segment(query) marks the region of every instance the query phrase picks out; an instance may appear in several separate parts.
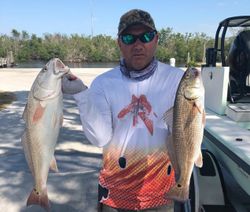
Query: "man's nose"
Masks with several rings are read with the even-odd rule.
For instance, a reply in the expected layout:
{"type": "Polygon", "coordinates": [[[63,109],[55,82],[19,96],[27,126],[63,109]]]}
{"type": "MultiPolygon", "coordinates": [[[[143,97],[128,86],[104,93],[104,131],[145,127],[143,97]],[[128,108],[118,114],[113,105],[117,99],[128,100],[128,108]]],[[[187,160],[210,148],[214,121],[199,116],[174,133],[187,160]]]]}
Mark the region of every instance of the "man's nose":
{"type": "Polygon", "coordinates": [[[134,48],[141,49],[142,48],[144,43],[141,41],[140,40],[138,37],[135,42],[134,44],[133,42],[134,48]]]}

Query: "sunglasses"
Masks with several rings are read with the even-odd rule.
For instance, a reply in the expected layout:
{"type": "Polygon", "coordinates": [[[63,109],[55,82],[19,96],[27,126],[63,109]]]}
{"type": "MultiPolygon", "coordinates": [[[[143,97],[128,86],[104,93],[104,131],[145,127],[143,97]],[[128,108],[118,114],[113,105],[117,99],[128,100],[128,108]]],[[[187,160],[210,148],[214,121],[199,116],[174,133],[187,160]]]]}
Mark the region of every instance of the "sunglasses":
{"type": "Polygon", "coordinates": [[[124,44],[129,45],[130,45],[136,42],[138,38],[142,43],[148,43],[152,41],[157,33],[157,31],[149,31],[151,32],[146,32],[138,35],[126,34],[124,34],[120,35],[120,38],[124,44]]]}

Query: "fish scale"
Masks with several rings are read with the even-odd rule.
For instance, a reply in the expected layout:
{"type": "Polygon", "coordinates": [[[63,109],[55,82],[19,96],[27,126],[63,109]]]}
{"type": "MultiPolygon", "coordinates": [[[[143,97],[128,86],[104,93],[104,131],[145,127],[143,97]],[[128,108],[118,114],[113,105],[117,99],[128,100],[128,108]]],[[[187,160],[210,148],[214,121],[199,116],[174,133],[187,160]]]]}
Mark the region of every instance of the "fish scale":
{"type": "Polygon", "coordinates": [[[201,74],[199,70],[193,68],[189,68],[185,72],[177,90],[174,107],[165,113],[164,119],[169,127],[171,132],[167,140],[167,144],[170,160],[174,169],[175,173],[176,184],[172,187],[168,193],[166,193],[166,197],[174,200],[184,202],[189,198],[189,188],[190,180],[194,164],[200,168],[202,164],[201,145],[205,121],[204,100],[204,89],[201,77],[201,74]]]}
{"type": "Polygon", "coordinates": [[[68,72],[69,68],[62,63],[59,59],[55,58],[49,61],[46,65],[39,73],[34,81],[28,96],[28,100],[23,115],[26,125],[24,133],[21,139],[24,150],[25,156],[34,180],[34,187],[27,201],[27,205],[35,204],[39,205],[49,211],[50,211],[50,206],[47,191],[47,181],[49,169],[57,170],[57,166],[54,157],[54,153],[61,124],[63,113],[63,103],[61,87],[61,82],[62,76],[68,72]]]}

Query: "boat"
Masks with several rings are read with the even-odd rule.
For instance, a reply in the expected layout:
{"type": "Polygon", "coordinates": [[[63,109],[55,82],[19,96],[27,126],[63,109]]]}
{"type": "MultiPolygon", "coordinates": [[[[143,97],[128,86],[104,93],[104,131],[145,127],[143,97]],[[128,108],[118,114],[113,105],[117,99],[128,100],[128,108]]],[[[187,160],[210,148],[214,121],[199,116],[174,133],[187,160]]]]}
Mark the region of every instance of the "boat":
{"type": "Polygon", "coordinates": [[[193,176],[199,180],[193,180],[199,192],[199,200],[196,207],[191,211],[198,211],[202,208],[203,211],[250,211],[250,29],[250,16],[234,16],[225,19],[219,23],[215,36],[214,47],[206,49],[206,64],[202,66],[201,72],[205,90],[206,123],[204,131],[203,146],[203,155],[205,163],[210,163],[210,167],[201,168],[204,169],[210,169],[210,171],[206,171],[211,178],[206,179],[207,175],[202,175],[199,169],[194,170],[193,176]],[[228,199],[227,189],[225,189],[225,178],[220,170],[225,170],[244,194],[244,201],[240,202],[241,206],[238,207],[234,200],[228,199]],[[232,41],[230,49],[225,49],[226,34],[229,28],[238,28],[239,32],[232,41]],[[211,175],[211,167],[219,172],[211,175]],[[217,196],[217,192],[222,193],[217,196]]]}

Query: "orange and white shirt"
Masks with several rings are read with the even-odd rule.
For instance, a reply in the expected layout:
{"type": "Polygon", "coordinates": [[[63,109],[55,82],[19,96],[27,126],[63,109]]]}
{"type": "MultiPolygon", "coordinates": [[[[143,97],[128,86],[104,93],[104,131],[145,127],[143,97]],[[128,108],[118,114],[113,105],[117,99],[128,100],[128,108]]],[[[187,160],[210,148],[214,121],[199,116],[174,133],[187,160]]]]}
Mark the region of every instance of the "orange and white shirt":
{"type": "Polygon", "coordinates": [[[175,96],[179,83],[184,72],[180,69],[162,63],[158,61],[158,66],[152,76],[142,81],[137,81],[128,78],[121,73],[119,66],[98,76],[92,83],[89,89],[74,95],[78,106],[83,127],[85,134],[90,142],[95,145],[103,148],[103,165],[99,179],[99,187],[100,201],[105,204],[115,208],[120,208],[134,210],[139,210],[157,207],[163,205],[169,204],[170,200],[166,199],[164,195],[175,182],[174,175],[168,155],[166,146],[168,129],[163,120],[163,114],[174,105],[175,96]]]}

